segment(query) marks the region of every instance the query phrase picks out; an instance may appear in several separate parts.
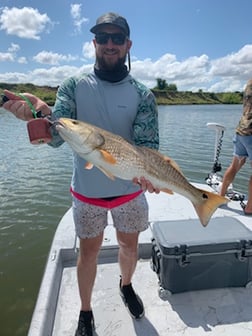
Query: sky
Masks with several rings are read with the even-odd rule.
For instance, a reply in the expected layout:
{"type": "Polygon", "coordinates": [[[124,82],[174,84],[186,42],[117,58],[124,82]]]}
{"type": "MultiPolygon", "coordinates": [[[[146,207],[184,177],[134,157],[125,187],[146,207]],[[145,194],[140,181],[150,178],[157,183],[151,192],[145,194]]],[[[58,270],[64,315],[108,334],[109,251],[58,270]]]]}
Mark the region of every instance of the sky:
{"type": "Polygon", "coordinates": [[[124,1],[116,0],[87,0],[83,1],[63,0],[1,0],[0,5],[0,82],[9,83],[32,83],[36,85],[58,86],[67,77],[84,72],[92,71],[95,58],[94,49],[92,41],[94,35],[89,31],[100,15],[110,11],[118,13],[126,18],[129,24],[131,32],[130,38],[133,43],[131,50],[131,74],[150,88],[156,87],[157,78],[165,79],[168,84],[176,84],[178,91],[191,91],[195,92],[199,90],[214,92],[243,91],[247,80],[252,78],[252,0],[133,0],[124,1]]]}

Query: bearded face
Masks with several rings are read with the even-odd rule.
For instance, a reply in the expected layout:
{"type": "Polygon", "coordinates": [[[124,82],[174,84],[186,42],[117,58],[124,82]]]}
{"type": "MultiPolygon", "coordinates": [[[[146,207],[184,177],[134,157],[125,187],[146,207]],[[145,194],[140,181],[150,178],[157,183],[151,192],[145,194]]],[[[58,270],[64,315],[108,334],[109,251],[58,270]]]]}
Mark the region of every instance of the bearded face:
{"type": "Polygon", "coordinates": [[[97,54],[96,59],[96,64],[97,64],[99,69],[106,71],[117,71],[121,69],[124,65],[126,60],[126,54],[125,56],[121,58],[119,57],[116,59],[109,57],[105,56],[107,55],[99,56],[97,54]]]}
{"type": "MultiPolygon", "coordinates": [[[[127,54],[131,48],[132,42],[126,36],[123,40],[123,44],[118,44],[116,40],[113,41],[113,38],[109,37],[105,42],[100,43],[98,38],[93,40],[95,48],[96,54],[96,64],[101,70],[108,71],[116,71],[120,69],[124,66],[126,59],[127,54]]],[[[117,34],[122,35],[122,31],[117,27],[110,25],[106,25],[98,34],[110,35],[117,34]]]]}

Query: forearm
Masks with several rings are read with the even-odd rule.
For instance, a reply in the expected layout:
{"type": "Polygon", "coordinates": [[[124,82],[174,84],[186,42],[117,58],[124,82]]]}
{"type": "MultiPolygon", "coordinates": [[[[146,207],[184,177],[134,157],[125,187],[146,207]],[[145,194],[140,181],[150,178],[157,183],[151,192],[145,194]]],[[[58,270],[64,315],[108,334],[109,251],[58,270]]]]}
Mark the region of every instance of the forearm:
{"type": "Polygon", "coordinates": [[[138,111],[133,127],[134,129],[134,141],[136,145],[150,147],[148,148],[159,149],[159,136],[158,115],[157,106],[154,99],[151,94],[140,104],[138,111]]]}
{"type": "Polygon", "coordinates": [[[28,121],[35,118],[38,111],[42,115],[47,116],[51,114],[51,110],[47,104],[43,101],[37,97],[29,93],[17,94],[7,90],[4,90],[4,99],[3,108],[4,108],[15,115],[18,118],[25,121],[28,121]]]}

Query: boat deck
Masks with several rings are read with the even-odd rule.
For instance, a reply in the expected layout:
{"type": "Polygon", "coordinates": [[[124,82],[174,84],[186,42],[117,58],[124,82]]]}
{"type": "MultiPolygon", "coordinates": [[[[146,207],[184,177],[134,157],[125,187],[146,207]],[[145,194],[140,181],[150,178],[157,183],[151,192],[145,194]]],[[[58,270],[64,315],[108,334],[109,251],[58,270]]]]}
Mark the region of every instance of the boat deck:
{"type": "MultiPolygon", "coordinates": [[[[96,336],[144,336],[170,336],[199,336],[204,335],[215,336],[247,336],[252,335],[252,288],[230,288],[195,291],[170,295],[166,291],[160,290],[157,275],[151,268],[150,259],[152,234],[150,229],[140,235],[140,248],[139,253],[140,259],[133,280],[133,286],[143,300],[145,308],[145,317],[140,320],[133,320],[128,313],[119,294],[119,267],[117,261],[117,255],[118,249],[113,226],[109,225],[105,231],[105,236],[100,256],[92,302],[96,327],[96,336]]],[[[74,335],[77,324],[80,305],[75,264],[78,252],[78,242],[75,238],[71,208],[63,218],[58,228],[52,245],[29,332],[29,336],[55,336],[74,335]]],[[[176,194],[171,196],[161,193],[159,195],[147,194],[150,206],[149,214],[150,222],[165,220],[176,220],[192,218],[197,218],[194,209],[188,200],[176,194]]],[[[246,226],[252,230],[252,223],[251,218],[244,216],[239,203],[233,201],[215,211],[214,217],[230,216],[238,219],[246,226]]],[[[113,223],[110,217],[109,222],[113,223]]]]}
{"type": "MultiPolygon", "coordinates": [[[[131,318],[122,302],[118,289],[119,277],[119,271],[117,263],[99,265],[93,298],[93,306],[96,328],[96,335],[103,336],[131,336],[135,335],[142,336],[188,336],[205,334],[218,336],[222,335],[235,336],[252,335],[252,312],[251,308],[252,296],[252,290],[244,288],[231,288],[189,292],[177,294],[160,296],[157,276],[151,269],[149,261],[143,260],[138,263],[134,279],[134,287],[144,302],[145,308],[145,317],[140,320],[135,320],[131,318]]],[[[62,283],[59,295],[58,307],[54,327],[53,336],[73,335],[76,328],[76,318],[79,313],[79,300],[76,273],[76,268],[72,267],[64,270],[62,283]]]]}

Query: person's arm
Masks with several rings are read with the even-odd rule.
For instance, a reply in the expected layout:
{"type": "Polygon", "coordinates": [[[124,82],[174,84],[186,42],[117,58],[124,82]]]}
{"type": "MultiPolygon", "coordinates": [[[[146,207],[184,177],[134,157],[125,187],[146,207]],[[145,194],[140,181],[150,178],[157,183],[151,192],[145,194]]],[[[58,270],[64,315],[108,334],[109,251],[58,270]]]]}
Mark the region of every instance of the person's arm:
{"type": "MultiPolygon", "coordinates": [[[[158,115],[158,111],[157,106],[154,95],[151,91],[147,90],[143,92],[141,101],[138,107],[138,111],[134,123],[133,127],[134,131],[134,140],[136,145],[140,146],[144,146],[155,149],[159,149],[159,136],[158,115]]],[[[158,194],[160,191],[159,189],[155,189],[151,183],[143,177],[133,179],[133,183],[141,185],[142,190],[146,191],[146,190],[152,193],[154,192],[158,194]]]]}
{"type": "MultiPolygon", "coordinates": [[[[76,111],[75,96],[76,78],[69,78],[62,83],[58,90],[54,107],[52,109],[43,101],[39,98],[29,93],[23,93],[20,95],[4,89],[4,94],[7,98],[5,102],[2,107],[11,112],[18,118],[25,121],[29,121],[35,118],[34,117],[30,104],[36,112],[40,111],[43,116],[49,116],[50,114],[52,120],[55,120],[61,117],[70,118],[76,119],[76,111]],[[26,100],[30,100],[28,104],[26,100]],[[23,95],[26,99],[22,98],[23,95]]],[[[48,128],[50,128],[52,139],[48,144],[53,147],[57,147],[61,145],[64,141],[60,136],[54,127],[49,127],[52,125],[48,122],[48,128]]]]}
{"type": "MultiPolygon", "coordinates": [[[[72,77],[65,80],[59,87],[57,92],[55,104],[53,108],[52,115],[53,120],[56,120],[62,117],[72,119],[76,119],[76,105],[75,98],[76,78],[72,77]]],[[[64,141],[56,130],[55,128],[51,128],[52,140],[49,145],[53,147],[57,147],[61,145],[64,141]]]]}
{"type": "Polygon", "coordinates": [[[137,114],[133,125],[134,139],[135,144],[139,146],[144,146],[155,149],[159,149],[159,137],[158,114],[158,110],[154,95],[151,91],[147,90],[143,93],[140,105],[139,103],[137,114]]]}
{"type": "Polygon", "coordinates": [[[4,108],[12,113],[18,118],[22,120],[28,121],[34,118],[33,114],[29,105],[23,98],[23,96],[25,96],[33,106],[36,112],[41,111],[42,114],[46,116],[51,114],[51,110],[47,104],[43,101],[37,97],[29,93],[22,93],[22,95],[16,95],[16,94],[8,90],[4,90],[4,94],[7,98],[8,100],[3,104],[3,108],[4,108]]]}

